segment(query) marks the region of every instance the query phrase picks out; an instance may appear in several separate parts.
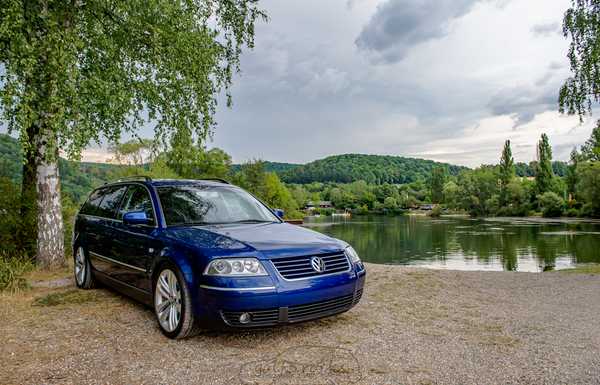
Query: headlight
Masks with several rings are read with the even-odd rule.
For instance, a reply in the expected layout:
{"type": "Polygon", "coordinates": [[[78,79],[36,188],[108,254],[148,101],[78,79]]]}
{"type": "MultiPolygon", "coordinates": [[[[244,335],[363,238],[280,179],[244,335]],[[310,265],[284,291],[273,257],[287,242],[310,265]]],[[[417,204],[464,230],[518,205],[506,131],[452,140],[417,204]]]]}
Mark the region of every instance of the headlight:
{"type": "Polygon", "coordinates": [[[345,252],[347,256],[353,264],[361,262],[360,258],[355,250],[350,246],[348,246],[345,250],[345,252]]]}
{"type": "Polygon", "coordinates": [[[221,259],[216,259],[210,262],[205,270],[204,274],[214,276],[263,276],[268,275],[260,262],[255,258],[223,258],[221,259]]]}

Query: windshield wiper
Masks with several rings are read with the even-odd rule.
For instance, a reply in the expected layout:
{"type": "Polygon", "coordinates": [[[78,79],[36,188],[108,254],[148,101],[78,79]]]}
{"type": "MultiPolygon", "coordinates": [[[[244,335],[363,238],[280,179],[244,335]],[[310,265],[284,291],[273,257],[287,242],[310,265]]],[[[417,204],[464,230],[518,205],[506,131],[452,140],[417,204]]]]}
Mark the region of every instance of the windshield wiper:
{"type": "Polygon", "coordinates": [[[170,225],[170,227],[175,227],[175,226],[179,227],[184,226],[202,226],[211,225],[214,223],[206,222],[199,221],[197,222],[187,222],[170,225]]]}
{"type": "Polygon", "coordinates": [[[245,220],[240,220],[229,222],[227,223],[275,223],[275,221],[268,220],[254,219],[243,219],[245,220]]]}

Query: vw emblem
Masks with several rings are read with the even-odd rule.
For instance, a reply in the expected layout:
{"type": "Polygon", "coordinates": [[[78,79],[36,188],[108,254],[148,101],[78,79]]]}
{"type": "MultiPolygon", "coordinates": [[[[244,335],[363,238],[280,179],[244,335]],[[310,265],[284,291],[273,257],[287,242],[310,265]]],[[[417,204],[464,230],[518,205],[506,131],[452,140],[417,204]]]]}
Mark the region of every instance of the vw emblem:
{"type": "Polygon", "coordinates": [[[311,260],[311,265],[314,270],[319,273],[321,273],[325,271],[325,263],[322,258],[318,257],[312,257],[311,260]]]}

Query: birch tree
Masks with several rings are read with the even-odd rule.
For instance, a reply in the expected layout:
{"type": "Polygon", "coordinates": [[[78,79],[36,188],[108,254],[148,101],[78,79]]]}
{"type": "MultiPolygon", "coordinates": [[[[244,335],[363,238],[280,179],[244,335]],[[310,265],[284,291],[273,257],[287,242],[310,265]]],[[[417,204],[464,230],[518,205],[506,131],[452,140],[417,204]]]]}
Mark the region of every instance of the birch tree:
{"type": "MultiPolygon", "coordinates": [[[[133,133],[143,125],[152,124],[157,140],[167,143],[174,134],[185,135],[202,141],[214,127],[214,114],[219,95],[224,91],[228,105],[232,101],[228,91],[234,73],[239,69],[239,60],[242,49],[253,46],[255,22],[267,17],[258,7],[257,0],[122,0],[118,1],[98,0],[0,0],[0,103],[3,120],[10,132],[18,135],[24,151],[22,189],[24,199],[35,199],[37,212],[33,233],[24,232],[21,237],[38,240],[32,252],[41,266],[60,265],[64,260],[63,221],[61,211],[58,159],[60,154],[76,160],[90,141],[116,143],[125,133],[133,133]]],[[[31,215],[28,205],[24,205],[24,216],[31,215]]]]}

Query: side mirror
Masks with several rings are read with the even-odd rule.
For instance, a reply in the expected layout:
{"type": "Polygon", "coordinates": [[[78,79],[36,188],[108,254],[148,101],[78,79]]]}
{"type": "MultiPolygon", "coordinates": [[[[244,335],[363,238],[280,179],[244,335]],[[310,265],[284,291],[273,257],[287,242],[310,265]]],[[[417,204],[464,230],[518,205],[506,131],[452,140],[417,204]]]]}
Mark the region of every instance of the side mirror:
{"type": "Polygon", "coordinates": [[[129,212],[126,212],[123,216],[123,223],[127,225],[145,225],[151,222],[150,221],[150,220],[144,211],[133,211],[129,212]]]}
{"type": "Polygon", "coordinates": [[[284,215],[284,211],[280,209],[275,209],[273,210],[275,214],[276,215],[280,218],[283,219],[284,215]]]}

